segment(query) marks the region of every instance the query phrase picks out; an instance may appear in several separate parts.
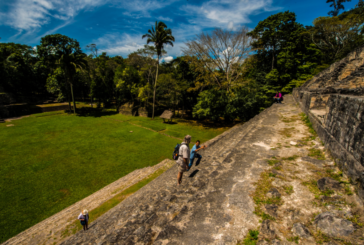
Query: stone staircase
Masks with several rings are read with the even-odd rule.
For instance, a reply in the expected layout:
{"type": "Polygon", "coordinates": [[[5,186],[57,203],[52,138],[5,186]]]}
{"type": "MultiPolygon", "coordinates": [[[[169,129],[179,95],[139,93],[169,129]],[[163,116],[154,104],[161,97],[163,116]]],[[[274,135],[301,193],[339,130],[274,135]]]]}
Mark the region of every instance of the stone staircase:
{"type": "Polygon", "coordinates": [[[160,163],[151,167],[142,168],[134,171],[87,197],[81,200],[67,208],[37,224],[14,237],[2,244],[4,245],[27,244],[52,244],[55,242],[54,237],[59,242],[61,238],[61,234],[69,224],[73,223],[81,211],[85,207],[89,210],[93,210],[102,204],[129,187],[137,183],[162,168],[169,168],[171,165],[171,160],[166,159],[160,163]]]}
{"type": "Polygon", "coordinates": [[[160,176],[96,220],[89,226],[89,230],[79,232],[62,243],[63,245],[90,244],[235,244],[246,235],[249,229],[255,229],[259,224],[259,219],[254,213],[254,203],[250,195],[255,190],[253,183],[258,180],[261,172],[268,168],[267,159],[278,154],[277,150],[271,149],[281,136],[277,129],[281,127],[278,111],[283,110],[288,110],[298,114],[300,111],[296,106],[291,96],[285,96],[285,104],[276,104],[261,113],[243,125],[238,125],[209,141],[204,143],[209,147],[201,152],[203,158],[198,166],[193,166],[190,171],[184,174],[181,186],[176,186],[177,166],[175,165],[160,176]]]}

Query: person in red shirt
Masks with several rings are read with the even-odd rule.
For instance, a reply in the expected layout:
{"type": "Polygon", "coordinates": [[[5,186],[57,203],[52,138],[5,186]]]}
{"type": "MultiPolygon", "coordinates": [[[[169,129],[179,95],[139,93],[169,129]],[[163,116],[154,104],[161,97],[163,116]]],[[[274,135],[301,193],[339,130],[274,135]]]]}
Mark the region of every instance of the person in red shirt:
{"type": "Polygon", "coordinates": [[[277,92],[275,96],[274,97],[274,101],[278,103],[281,103],[282,99],[283,99],[282,96],[281,92],[277,92]]]}

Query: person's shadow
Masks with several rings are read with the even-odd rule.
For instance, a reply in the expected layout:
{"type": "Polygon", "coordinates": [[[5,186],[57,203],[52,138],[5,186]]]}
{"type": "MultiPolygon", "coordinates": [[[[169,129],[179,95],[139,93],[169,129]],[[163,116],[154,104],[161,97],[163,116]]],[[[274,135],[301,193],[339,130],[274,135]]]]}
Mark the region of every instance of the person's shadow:
{"type": "Polygon", "coordinates": [[[189,178],[192,178],[200,171],[197,169],[193,171],[189,176],[189,178]]]}

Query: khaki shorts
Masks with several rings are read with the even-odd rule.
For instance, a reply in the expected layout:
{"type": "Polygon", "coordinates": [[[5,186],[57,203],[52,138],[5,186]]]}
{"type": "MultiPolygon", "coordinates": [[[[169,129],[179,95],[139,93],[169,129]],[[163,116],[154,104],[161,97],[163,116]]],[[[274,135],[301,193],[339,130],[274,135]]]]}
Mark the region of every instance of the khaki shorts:
{"type": "Polygon", "coordinates": [[[187,163],[186,165],[183,161],[183,164],[181,165],[177,163],[176,163],[178,167],[178,172],[186,172],[188,169],[187,163]]]}

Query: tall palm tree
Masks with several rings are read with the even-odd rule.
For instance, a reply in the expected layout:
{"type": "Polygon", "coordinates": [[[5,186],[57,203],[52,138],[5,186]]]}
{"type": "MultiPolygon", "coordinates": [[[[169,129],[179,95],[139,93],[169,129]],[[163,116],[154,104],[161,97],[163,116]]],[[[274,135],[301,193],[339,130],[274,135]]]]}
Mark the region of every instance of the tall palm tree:
{"type": "Polygon", "coordinates": [[[143,39],[147,37],[147,44],[152,43],[154,43],[154,45],[157,51],[157,64],[156,77],[154,87],[153,102],[153,106],[152,119],[154,119],[155,98],[156,96],[156,88],[158,76],[159,61],[163,50],[164,52],[164,46],[169,45],[173,47],[173,43],[175,39],[172,35],[172,30],[167,28],[167,26],[165,23],[156,21],[155,23],[155,27],[152,26],[152,28],[148,30],[148,33],[142,36],[142,40],[143,39]]]}
{"type": "Polygon", "coordinates": [[[72,51],[71,47],[70,49],[66,49],[62,51],[58,51],[56,54],[57,60],[56,64],[57,64],[62,67],[65,73],[67,80],[67,82],[70,86],[73,104],[73,109],[75,115],[76,112],[76,108],[74,96],[73,91],[73,78],[77,71],[77,70],[82,69],[87,67],[86,55],[84,53],[80,52],[72,52],[72,51]]]}

